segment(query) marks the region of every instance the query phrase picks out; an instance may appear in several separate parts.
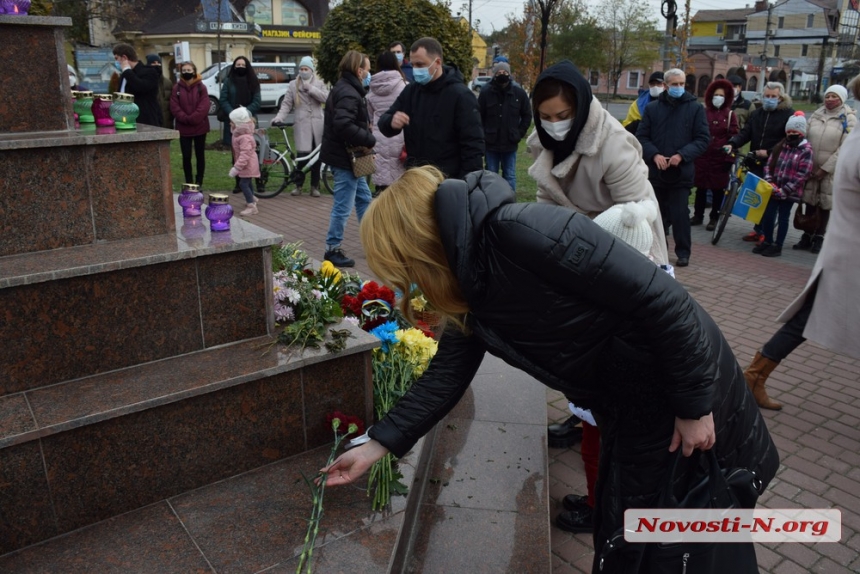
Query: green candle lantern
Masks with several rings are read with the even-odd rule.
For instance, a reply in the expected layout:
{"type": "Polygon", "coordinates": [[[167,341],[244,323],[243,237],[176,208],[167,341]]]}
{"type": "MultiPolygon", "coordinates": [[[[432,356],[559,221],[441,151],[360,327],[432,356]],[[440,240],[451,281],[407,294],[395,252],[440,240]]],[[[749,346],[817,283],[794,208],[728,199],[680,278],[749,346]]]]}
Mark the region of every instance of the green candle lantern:
{"type": "Polygon", "coordinates": [[[116,129],[136,129],[136,120],[139,115],[139,108],[134,102],[134,97],[130,94],[117,92],[113,94],[113,103],[110,108],[110,115],[115,122],[116,129]]]}
{"type": "Polygon", "coordinates": [[[75,101],[73,104],[74,113],[78,114],[78,121],[82,124],[94,123],[95,119],[92,112],[93,98],[93,91],[75,91],[75,101]]]}

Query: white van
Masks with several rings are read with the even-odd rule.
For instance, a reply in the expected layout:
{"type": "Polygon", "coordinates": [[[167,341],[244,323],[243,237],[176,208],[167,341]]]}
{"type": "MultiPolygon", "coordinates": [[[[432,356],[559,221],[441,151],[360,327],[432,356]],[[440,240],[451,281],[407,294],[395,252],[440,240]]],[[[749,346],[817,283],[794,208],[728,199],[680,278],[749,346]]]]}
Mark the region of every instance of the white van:
{"type": "MultiPolygon", "coordinates": [[[[262,108],[280,107],[288,85],[296,76],[296,63],[274,63],[261,62],[251,64],[260,82],[262,108]]],[[[220,88],[218,80],[218,65],[213,64],[201,73],[202,80],[208,92],[210,101],[209,114],[213,115],[217,113],[219,106],[220,88]]],[[[221,63],[221,82],[228,74],[233,63],[221,63]]]]}

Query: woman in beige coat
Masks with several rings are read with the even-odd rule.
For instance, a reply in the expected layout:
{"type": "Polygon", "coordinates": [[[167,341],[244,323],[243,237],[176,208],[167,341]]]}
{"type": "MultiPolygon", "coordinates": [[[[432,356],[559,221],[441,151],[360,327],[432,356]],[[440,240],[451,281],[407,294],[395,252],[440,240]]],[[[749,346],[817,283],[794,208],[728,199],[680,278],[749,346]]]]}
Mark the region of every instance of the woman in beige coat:
{"type": "MultiPolygon", "coordinates": [[[[272,120],[272,125],[285,123],[288,113],[294,112],[294,125],[293,132],[297,156],[302,157],[308,155],[322,142],[323,126],[323,105],[326,101],[329,91],[323,81],[314,76],[314,63],[311,57],[305,56],[299,63],[299,76],[289,84],[278,113],[272,120]]],[[[318,160],[310,169],[311,179],[310,196],[319,198],[320,161],[318,160]]],[[[291,195],[296,196],[301,195],[302,189],[298,185],[291,195]]],[[[306,162],[299,162],[298,167],[303,168],[306,162]]]]}
{"type": "Polygon", "coordinates": [[[813,149],[814,173],[805,185],[802,201],[808,214],[819,212],[819,228],[812,233],[804,233],[799,242],[792,247],[796,250],[809,250],[813,253],[820,253],[832,208],[832,196],[833,176],[840,148],[856,123],[855,111],[844,104],[847,99],[847,89],[840,85],[833,85],[825,92],[824,105],[814,112],[808,120],[807,138],[813,149]]]}
{"type": "MultiPolygon", "coordinates": [[[[857,296],[860,291],[860,269],[856,266],[857,254],[860,250],[860,184],[860,129],[848,133],[833,170],[832,212],[827,241],[818,257],[811,275],[803,291],[777,320],[786,322],[756,355],[752,363],[745,371],[745,377],[760,407],[777,410],[782,406],[768,398],[765,389],[766,380],[779,363],[807,338],[837,353],[860,359],[860,306],[857,296]]],[[[855,97],[860,98],[860,81],[857,77],[851,84],[855,97]]]]}
{"type": "MultiPolygon", "coordinates": [[[[528,171],[538,184],[537,201],[568,207],[593,218],[615,204],[647,200],[658,202],[648,178],[648,169],[642,159],[642,149],[637,139],[606,111],[592,94],[588,82],[571,62],[564,61],[547,68],[539,77],[532,95],[532,103],[536,128],[526,142],[535,161],[528,171]]],[[[658,219],[652,224],[653,242],[649,255],[659,265],[669,263],[662,222],[658,219]]]]}

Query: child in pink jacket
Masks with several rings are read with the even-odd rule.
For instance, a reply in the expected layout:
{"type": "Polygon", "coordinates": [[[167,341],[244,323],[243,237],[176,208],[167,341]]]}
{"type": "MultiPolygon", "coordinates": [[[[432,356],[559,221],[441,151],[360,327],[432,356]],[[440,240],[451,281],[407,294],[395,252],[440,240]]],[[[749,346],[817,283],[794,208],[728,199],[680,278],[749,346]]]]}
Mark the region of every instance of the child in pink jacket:
{"type": "Polygon", "coordinates": [[[239,186],[243,193],[247,204],[246,208],[240,212],[240,216],[254,215],[258,213],[256,202],[252,189],[251,179],[260,177],[259,163],[256,153],[256,144],[254,138],[255,120],[249,111],[245,108],[240,106],[232,111],[229,115],[231,129],[233,137],[232,142],[234,164],[230,171],[229,177],[239,177],[239,186]]]}

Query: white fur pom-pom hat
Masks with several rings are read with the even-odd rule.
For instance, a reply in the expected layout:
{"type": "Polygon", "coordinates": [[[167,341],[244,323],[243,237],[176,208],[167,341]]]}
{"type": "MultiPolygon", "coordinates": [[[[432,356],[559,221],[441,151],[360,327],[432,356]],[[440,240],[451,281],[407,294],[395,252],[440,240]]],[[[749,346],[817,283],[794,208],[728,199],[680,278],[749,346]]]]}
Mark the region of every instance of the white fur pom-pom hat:
{"type": "Polygon", "coordinates": [[[651,249],[653,241],[652,223],[657,219],[659,210],[655,202],[648,200],[637,202],[632,202],[614,205],[596,217],[594,222],[641,253],[647,256],[651,249]]]}

